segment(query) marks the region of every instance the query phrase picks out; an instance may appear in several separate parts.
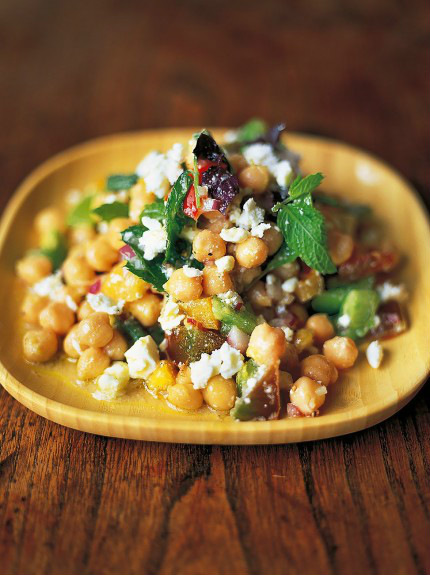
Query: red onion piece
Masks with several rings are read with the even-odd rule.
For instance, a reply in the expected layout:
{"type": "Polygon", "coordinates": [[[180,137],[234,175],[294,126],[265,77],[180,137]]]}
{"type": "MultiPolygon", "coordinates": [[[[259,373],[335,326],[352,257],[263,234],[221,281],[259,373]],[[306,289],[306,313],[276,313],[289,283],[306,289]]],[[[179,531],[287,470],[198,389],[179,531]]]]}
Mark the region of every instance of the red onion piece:
{"type": "Polygon", "coordinates": [[[292,403],[288,403],[287,406],[287,417],[290,418],[304,417],[304,414],[293,404],[292,403]]]}
{"type": "Polygon", "coordinates": [[[137,256],[136,255],[134,251],[130,246],[126,245],[122,247],[121,247],[119,251],[123,258],[124,259],[128,260],[133,258],[137,256]]]}
{"type": "Polygon", "coordinates": [[[95,294],[99,293],[101,288],[101,281],[99,278],[96,282],[91,285],[88,291],[88,293],[95,294]]]}
{"type": "Polygon", "coordinates": [[[221,202],[219,199],[207,198],[203,200],[202,211],[203,212],[214,211],[219,210],[220,206],[221,206],[221,202]]]}
{"type": "Polygon", "coordinates": [[[245,353],[249,343],[250,336],[235,326],[233,326],[228,334],[227,339],[227,343],[232,347],[238,350],[242,353],[245,353]]]}

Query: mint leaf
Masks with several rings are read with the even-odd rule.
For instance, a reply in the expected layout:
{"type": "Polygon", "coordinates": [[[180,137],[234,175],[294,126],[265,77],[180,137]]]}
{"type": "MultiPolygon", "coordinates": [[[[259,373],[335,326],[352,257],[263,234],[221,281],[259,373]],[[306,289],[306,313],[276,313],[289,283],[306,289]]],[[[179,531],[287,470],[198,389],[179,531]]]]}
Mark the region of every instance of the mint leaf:
{"type": "Polygon", "coordinates": [[[273,270],[278,268],[287,263],[293,262],[297,257],[296,255],[286,243],[283,243],[280,248],[276,253],[269,261],[264,270],[264,274],[265,274],[273,270]]]}
{"type": "Polygon", "coordinates": [[[161,292],[165,291],[163,287],[168,279],[162,267],[163,261],[163,257],[161,254],[152,260],[145,260],[143,252],[139,246],[139,240],[147,228],[141,225],[136,225],[128,228],[121,233],[123,241],[133,249],[135,256],[127,260],[126,268],[135,275],[154,286],[157,291],[161,292]]]}
{"type": "Polygon", "coordinates": [[[163,199],[158,199],[152,203],[145,206],[140,216],[140,219],[145,216],[145,217],[149,217],[158,221],[163,222],[165,214],[165,207],[163,199]]]}
{"type": "Polygon", "coordinates": [[[181,259],[180,248],[181,241],[177,246],[180,234],[185,225],[189,225],[194,224],[194,220],[185,215],[183,211],[183,203],[186,196],[193,181],[193,179],[189,172],[184,171],[177,179],[168,197],[165,207],[165,223],[167,235],[167,247],[165,255],[165,261],[175,265],[177,261],[181,259]]]}
{"type": "Polygon", "coordinates": [[[250,142],[264,135],[267,131],[268,127],[266,123],[262,120],[258,118],[253,118],[240,127],[237,134],[237,140],[241,143],[245,143],[250,142]]]}
{"type": "Polygon", "coordinates": [[[292,183],[289,189],[289,198],[296,199],[312,192],[316,188],[320,185],[324,177],[322,173],[318,172],[319,173],[311,174],[303,178],[299,175],[292,183]]]}
{"type": "Polygon", "coordinates": [[[318,271],[323,274],[336,273],[336,268],[332,261],[327,248],[327,239],[324,218],[321,213],[308,203],[302,199],[297,200],[290,204],[283,205],[278,214],[277,223],[283,234],[288,247],[310,267],[318,271]]]}
{"type": "Polygon", "coordinates": [[[87,224],[92,225],[94,221],[92,214],[91,206],[93,199],[94,195],[88,195],[81,200],[69,213],[67,217],[67,225],[72,227],[78,225],[87,224]]]}
{"type": "Polygon", "coordinates": [[[129,213],[129,209],[127,204],[120,202],[114,202],[112,203],[104,204],[91,211],[97,215],[103,220],[108,222],[116,218],[124,218],[128,217],[129,213]]]}
{"type": "Polygon", "coordinates": [[[138,176],[135,174],[115,174],[108,176],[106,185],[108,190],[113,191],[127,190],[136,184],[138,180],[138,176]]]}

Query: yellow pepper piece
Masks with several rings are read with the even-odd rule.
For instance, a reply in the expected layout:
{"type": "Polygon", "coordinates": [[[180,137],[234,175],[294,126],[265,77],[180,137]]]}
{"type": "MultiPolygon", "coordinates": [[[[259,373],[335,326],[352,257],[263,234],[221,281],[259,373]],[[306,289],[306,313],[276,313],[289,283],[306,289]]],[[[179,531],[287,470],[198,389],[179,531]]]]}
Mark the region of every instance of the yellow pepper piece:
{"type": "Polygon", "coordinates": [[[152,390],[156,392],[167,390],[168,387],[175,384],[176,380],[177,371],[178,371],[175,365],[172,361],[166,360],[162,360],[151,374],[147,380],[147,386],[152,390]]]}
{"type": "Polygon", "coordinates": [[[139,278],[125,268],[125,262],[120,262],[102,279],[101,292],[107,296],[115,300],[122,300],[126,302],[130,302],[142,298],[145,293],[149,290],[150,286],[147,282],[139,278]]]}
{"type": "Polygon", "coordinates": [[[211,297],[197,299],[189,302],[179,302],[178,304],[182,311],[192,318],[200,323],[204,328],[218,330],[220,326],[219,320],[215,318],[212,307],[212,299],[211,297]]]}

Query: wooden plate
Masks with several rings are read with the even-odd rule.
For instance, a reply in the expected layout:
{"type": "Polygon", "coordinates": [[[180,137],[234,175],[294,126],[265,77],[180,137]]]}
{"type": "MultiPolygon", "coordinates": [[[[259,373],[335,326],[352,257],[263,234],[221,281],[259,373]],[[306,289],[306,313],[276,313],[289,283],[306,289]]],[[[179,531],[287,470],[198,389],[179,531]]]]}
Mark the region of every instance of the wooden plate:
{"type": "MultiPolygon", "coordinates": [[[[208,410],[196,415],[178,414],[144,394],[110,403],[98,402],[68,379],[64,364],[36,368],[23,361],[18,324],[19,304],[22,290],[14,276],[14,262],[34,241],[31,235],[33,217],[38,210],[53,203],[72,188],[79,188],[114,171],[132,171],[144,154],[153,149],[165,150],[177,141],[186,143],[193,129],[124,134],[95,140],[66,151],[49,160],[33,172],[21,185],[4,213],[0,228],[0,298],[3,304],[0,328],[0,382],[10,394],[33,411],[55,422],[80,430],[103,435],[145,440],[210,444],[262,444],[296,442],[330,437],[357,431],[378,423],[396,412],[410,400],[421,386],[430,370],[430,235],[427,217],[422,205],[406,181],[392,169],[368,154],[341,143],[297,134],[289,134],[286,139],[289,146],[303,155],[303,171],[321,171],[326,174],[325,189],[355,201],[370,204],[386,224],[387,231],[408,259],[400,275],[410,291],[409,309],[410,331],[383,344],[385,355],[381,368],[373,371],[362,356],[354,368],[341,376],[340,382],[330,391],[321,416],[317,418],[284,419],[280,421],[237,423],[227,419],[222,420],[208,410]]],[[[220,136],[224,131],[215,130],[215,136],[220,136]]]]}

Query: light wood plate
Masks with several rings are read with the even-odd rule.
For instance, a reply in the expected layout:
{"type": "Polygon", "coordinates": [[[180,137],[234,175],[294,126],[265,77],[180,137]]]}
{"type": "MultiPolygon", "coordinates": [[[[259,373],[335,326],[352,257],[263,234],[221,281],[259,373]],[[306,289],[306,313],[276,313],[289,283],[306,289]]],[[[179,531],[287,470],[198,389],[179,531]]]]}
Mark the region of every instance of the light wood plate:
{"type": "MultiPolygon", "coordinates": [[[[402,177],[383,163],[368,154],[338,142],[296,134],[289,134],[286,139],[289,146],[303,156],[302,168],[306,172],[322,171],[326,176],[324,188],[357,202],[368,203],[386,224],[387,231],[408,259],[400,275],[410,292],[409,308],[410,330],[397,338],[383,343],[385,355],[381,368],[373,371],[362,356],[354,368],[342,375],[339,382],[330,390],[320,418],[283,419],[278,421],[237,423],[227,419],[221,420],[207,409],[196,415],[177,413],[167,408],[162,401],[155,401],[146,393],[137,393],[130,398],[108,403],[97,401],[70,381],[66,362],[37,368],[23,361],[18,316],[22,289],[14,276],[14,263],[34,241],[31,230],[33,217],[38,210],[59,200],[70,188],[80,188],[115,171],[132,171],[144,154],[153,149],[165,150],[175,142],[187,142],[192,129],[183,129],[125,134],[95,140],[61,153],[39,167],[22,183],[4,213],[0,227],[0,299],[3,303],[0,324],[0,380],[5,389],[20,402],[35,412],[53,421],[76,429],[98,434],[126,438],[157,441],[212,444],[264,444],[307,441],[345,434],[366,428],[383,420],[395,413],[411,399],[423,383],[430,370],[430,233],[426,213],[416,194],[402,177]]],[[[215,136],[220,137],[224,131],[214,130],[215,136]]]]}

